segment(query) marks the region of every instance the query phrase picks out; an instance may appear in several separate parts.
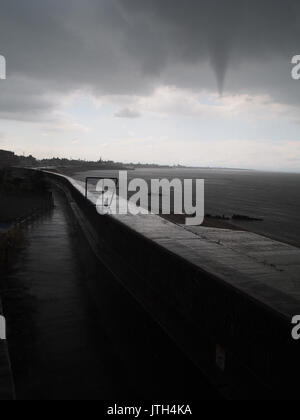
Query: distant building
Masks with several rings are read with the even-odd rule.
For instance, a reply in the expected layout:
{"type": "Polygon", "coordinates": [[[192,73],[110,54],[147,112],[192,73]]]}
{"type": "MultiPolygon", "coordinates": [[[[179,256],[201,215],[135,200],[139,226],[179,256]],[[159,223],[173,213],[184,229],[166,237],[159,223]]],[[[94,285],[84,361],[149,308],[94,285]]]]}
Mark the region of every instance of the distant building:
{"type": "Polygon", "coordinates": [[[0,168],[8,167],[16,165],[18,162],[18,157],[12,152],[8,151],[0,150],[0,168]]]}

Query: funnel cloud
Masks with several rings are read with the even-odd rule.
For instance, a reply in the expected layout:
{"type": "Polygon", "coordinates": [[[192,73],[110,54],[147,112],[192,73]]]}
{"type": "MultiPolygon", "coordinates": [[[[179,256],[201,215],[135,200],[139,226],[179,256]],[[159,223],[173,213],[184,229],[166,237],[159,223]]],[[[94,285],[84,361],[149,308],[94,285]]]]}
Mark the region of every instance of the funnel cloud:
{"type": "MultiPolygon", "coordinates": [[[[243,71],[244,78],[239,76],[235,82],[231,80],[227,86],[227,80],[230,70],[253,63],[259,67],[271,60],[278,62],[278,68],[289,61],[298,51],[300,40],[300,6],[298,0],[189,0],[188,5],[180,0],[88,0],[83,3],[79,0],[49,1],[28,0],[24,2],[13,0],[3,0],[1,4],[0,29],[1,51],[5,52],[11,77],[30,79],[45,86],[41,91],[69,91],[88,86],[96,95],[107,94],[136,94],[150,92],[161,83],[185,87],[191,83],[193,88],[216,89],[221,93],[226,88],[232,91],[259,89],[262,81],[243,71]],[[209,62],[215,81],[213,86],[211,74],[207,73],[205,78],[199,73],[199,79],[188,75],[209,62]]],[[[286,82],[284,92],[276,92],[277,81],[272,85],[272,76],[265,86],[274,90],[274,94],[288,96],[293,91],[286,82]]],[[[16,96],[13,83],[10,88],[12,96],[16,96]]]]}

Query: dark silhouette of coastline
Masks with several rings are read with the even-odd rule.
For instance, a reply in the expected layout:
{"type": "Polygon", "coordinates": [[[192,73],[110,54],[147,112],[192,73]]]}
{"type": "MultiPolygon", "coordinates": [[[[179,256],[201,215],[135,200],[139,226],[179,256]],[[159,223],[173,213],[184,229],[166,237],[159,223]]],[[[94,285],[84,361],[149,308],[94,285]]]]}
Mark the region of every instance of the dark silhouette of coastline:
{"type": "Polygon", "coordinates": [[[0,169],[6,167],[20,167],[39,168],[46,169],[67,175],[71,175],[77,172],[80,172],[96,170],[121,170],[150,169],[191,169],[216,170],[214,169],[244,171],[249,169],[215,167],[199,166],[171,165],[163,165],[152,163],[129,163],[115,162],[111,160],[106,161],[101,158],[97,161],[91,161],[80,159],[69,159],[56,157],[45,159],[38,159],[31,155],[27,156],[19,156],[10,151],[0,150],[0,169]]]}

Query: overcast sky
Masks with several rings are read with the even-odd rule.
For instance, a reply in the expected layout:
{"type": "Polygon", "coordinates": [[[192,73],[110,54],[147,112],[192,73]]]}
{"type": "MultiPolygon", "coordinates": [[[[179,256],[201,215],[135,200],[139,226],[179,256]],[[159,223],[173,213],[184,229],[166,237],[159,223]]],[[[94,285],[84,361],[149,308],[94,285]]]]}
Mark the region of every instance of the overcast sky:
{"type": "Polygon", "coordinates": [[[276,170],[300,171],[300,82],[291,79],[292,57],[300,52],[300,0],[54,0],[1,0],[0,29],[0,53],[7,59],[7,80],[0,82],[0,147],[39,157],[55,156],[94,159],[102,158],[123,161],[234,167],[276,170]]]}

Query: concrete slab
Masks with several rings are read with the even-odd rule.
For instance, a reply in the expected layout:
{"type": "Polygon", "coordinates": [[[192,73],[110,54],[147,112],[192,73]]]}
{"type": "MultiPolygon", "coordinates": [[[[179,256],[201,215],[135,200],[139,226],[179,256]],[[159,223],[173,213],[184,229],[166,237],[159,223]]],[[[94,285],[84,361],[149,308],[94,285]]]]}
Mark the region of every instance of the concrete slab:
{"type": "MultiPolygon", "coordinates": [[[[182,225],[176,225],[150,213],[145,215],[113,215],[112,217],[139,233],[152,240],[177,255],[196,265],[201,269],[213,274],[259,299],[261,290],[261,286],[265,285],[286,294],[290,294],[293,299],[299,299],[299,312],[300,310],[300,284],[297,280],[300,276],[300,249],[250,232],[211,228],[199,226],[189,227],[182,225]]],[[[97,203],[97,196],[89,193],[89,198],[93,203],[97,203]]]]}
{"type": "MultiPolygon", "coordinates": [[[[263,286],[279,291],[289,297],[293,302],[293,311],[295,307],[295,299],[299,301],[299,313],[300,311],[300,268],[300,249],[253,233],[242,231],[235,231],[224,229],[208,228],[200,226],[188,227],[171,223],[160,217],[149,213],[141,215],[111,215],[112,218],[122,223],[127,227],[149,239],[184,259],[197,266],[200,270],[204,270],[218,277],[229,284],[238,288],[249,294],[256,299],[263,298],[265,304],[265,293],[262,289],[263,286]]],[[[84,194],[84,183],[65,177],[80,193],[84,194]]],[[[87,199],[96,206],[98,195],[90,191],[87,199]]],[[[276,301],[273,296],[271,306],[276,301]]]]}

